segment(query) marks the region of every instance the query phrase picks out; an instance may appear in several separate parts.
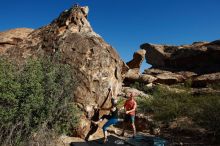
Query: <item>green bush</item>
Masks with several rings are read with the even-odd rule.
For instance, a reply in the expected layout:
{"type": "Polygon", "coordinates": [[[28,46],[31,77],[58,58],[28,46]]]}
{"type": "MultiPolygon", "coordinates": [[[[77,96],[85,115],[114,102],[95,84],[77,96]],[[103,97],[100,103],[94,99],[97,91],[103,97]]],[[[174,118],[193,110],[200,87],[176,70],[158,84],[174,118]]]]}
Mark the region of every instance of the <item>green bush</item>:
{"type": "Polygon", "coordinates": [[[1,59],[0,62],[0,93],[1,113],[0,111],[1,117],[1,125],[6,122],[8,121],[12,121],[12,120],[17,109],[18,99],[17,100],[19,93],[20,89],[20,85],[17,81],[16,83],[16,74],[14,74],[15,70],[15,68],[12,64],[1,59]]]}
{"type": "Polygon", "coordinates": [[[76,81],[72,75],[70,66],[59,63],[59,61],[49,58],[45,58],[43,59],[31,59],[24,65],[19,67],[6,60],[0,59],[0,126],[0,145],[20,145],[23,143],[28,141],[32,133],[36,133],[43,127],[54,131],[58,134],[65,133],[67,134],[74,129],[78,121],[77,121],[80,112],[74,103],[72,91],[74,89],[76,81]]]}

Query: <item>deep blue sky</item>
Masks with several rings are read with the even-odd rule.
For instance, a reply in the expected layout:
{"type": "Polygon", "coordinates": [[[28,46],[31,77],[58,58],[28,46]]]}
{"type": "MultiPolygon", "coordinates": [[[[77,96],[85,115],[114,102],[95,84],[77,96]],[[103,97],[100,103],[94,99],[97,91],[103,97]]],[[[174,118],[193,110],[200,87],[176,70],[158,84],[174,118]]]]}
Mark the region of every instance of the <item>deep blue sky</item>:
{"type": "MultiPolygon", "coordinates": [[[[220,38],[220,0],[134,0],[57,0],[1,0],[0,11],[0,31],[2,31],[14,28],[25,27],[36,29],[49,23],[59,15],[62,11],[71,7],[74,3],[78,3],[81,5],[88,5],[90,9],[89,16],[89,20],[94,30],[99,34],[110,44],[116,49],[124,61],[126,62],[132,59],[133,53],[139,49],[139,45],[146,42],[160,44],[170,44],[175,45],[186,44],[190,44],[195,41],[212,41],[220,38]]],[[[141,69],[149,67],[149,66],[145,61],[141,69]]]]}

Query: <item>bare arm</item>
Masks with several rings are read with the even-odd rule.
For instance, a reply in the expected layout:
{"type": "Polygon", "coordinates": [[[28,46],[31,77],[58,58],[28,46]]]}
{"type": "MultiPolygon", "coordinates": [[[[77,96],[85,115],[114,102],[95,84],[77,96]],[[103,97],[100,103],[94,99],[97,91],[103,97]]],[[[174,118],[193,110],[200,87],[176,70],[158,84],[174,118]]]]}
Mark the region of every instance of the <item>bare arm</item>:
{"type": "Polygon", "coordinates": [[[99,109],[102,110],[110,110],[111,108],[112,107],[104,108],[103,107],[110,95],[111,96],[112,95],[112,91],[111,88],[108,88],[108,92],[109,91],[107,96],[105,100],[102,104],[99,109]]]}

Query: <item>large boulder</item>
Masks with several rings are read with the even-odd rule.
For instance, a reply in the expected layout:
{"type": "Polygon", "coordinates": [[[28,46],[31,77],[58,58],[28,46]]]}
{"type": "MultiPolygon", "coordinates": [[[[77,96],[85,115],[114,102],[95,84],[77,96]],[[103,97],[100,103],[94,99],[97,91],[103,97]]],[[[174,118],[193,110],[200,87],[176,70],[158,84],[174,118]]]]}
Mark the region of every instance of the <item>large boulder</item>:
{"type": "Polygon", "coordinates": [[[141,82],[146,83],[146,84],[155,82],[157,79],[157,78],[152,75],[146,74],[141,74],[139,80],[141,82]]]}
{"type": "Polygon", "coordinates": [[[85,112],[85,116],[81,120],[81,129],[77,131],[84,131],[79,135],[84,138],[90,129],[90,122],[86,119],[92,117],[94,113],[93,106],[101,106],[106,107],[110,105],[110,99],[106,100],[108,92],[108,88],[112,86],[113,94],[117,95],[121,88],[124,74],[127,69],[126,65],[121,59],[116,51],[97,34],[93,30],[87,18],[88,12],[88,7],[75,6],[61,13],[59,17],[50,24],[35,30],[28,30],[25,36],[20,43],[18,43],[9,48],[5,52],[5,48],[1,48],[0,50],[4,50],[3,55],[20,63],[24,62],[27,58],[34,57],[59,55],[63,63],[70,64],[73,69],[73,73],[76,79],[76,85],[73,91],[75,100],[85,112]]]}
{"type": "Polygon", "coordinates": [[[140,76],[141,72],[140,74],[140,69],[141,65],[145,58],[145,55],[146,51],[142,49],[139,50],[133,54],[133,59],[130,61],[126,63],[129,68],[129,69],[125,75],[125,79],[124,82],[129,84],[130,83],[134,82],[139,80],[140,76]]]}
{"type": "Polygon", "coordinates": [[[148,82],[167,84],[173,84],[187,82],[192,82],[192,85],[196,87],[206,87],[207,83],[218,82],[219,80],[217,75],[220,71],[220,39],[212,42],[196,42],[190,45],[173,46],[169,45],[158,45],[146,43],[139,47],[146,50],[146,55],[145,55],[147,62],[153,66],[149,69],[146,69],[141,76],[145,75],[147,78],[140,78],[140,82],[148,82]],[[152,77],[157,78],[152,81],[152,77]],[[151,76],[151,81],[150,79],[151,76]]]}
{"type": "Polygon", "coordinates": [[[185,73],[179,72],[173,72],[165,70],[163,70],[156,68],[152,68],[148,69],[145,69],[143,73],[140,78],[141,82],[150,83],[158,83],[171,85],[172,84],[180,83],[184,82],[186,78],[185,76],[190,76],[191,74],[187,72],[188,73],[183,72],[185,73]]]}
{"type": "Polygon", "coordinates": [[[219,40],[210,43],[206,42],[198,42],[194,43],[191,45],[173,46],[165,45],[156,45],[147,43],[140,46],[141,48],[146,50],[146,58],[147,62],[153,66],[153,68],[158,68],[176,71],[184,71],[182,70],[192,71],[200,74],[220,71],[220,47],[219,40]]]}
{"type": "Polygon", "coordinates": [[[184,82],[185,78],[181,75],[174,73],[171,72],[167,73],[163,73],[156,76],[157,79],[153,82],[160,83],[169,85],[174,84],[184,82]]]}
{"type": "Polygon", "coordinates": [[[143,49],[141,49],[139,50],[133,54],[133,59],[130,61],[126,63],[130,69],[137,69],[138,73],[140,70],[141,65],[145,58],[145,53],[147,52],[143,49]]]}
{"type": "Polygon", "coordinates": [[[133,82],[138,81],[140,77],[140,73],[138,72],[136,71],[138,70],[133,69],[129,69],[125,76],[125,78],[124,82],[132,83],[133,82]]]}
{"type": "Polygon", "coordinates": [[[158,68],[148,68],[150,69],[145,69],[143,73],[144,74],[146,74],[154,76],[165,73],[169,73],[170,71],[163,70],[158,68]]]}
{"type": "Polygon", "coordinates": [[[146,98],[150,98],[150,95],[147,94],[142,91],[139,90],[135,88],[129,87],[124,87],[123,86],[122,91],[124,95],[123,94],[124,98],[127,94],[128,93],[132,93],[130,92],[134,93],[135,96],[145,97],[146,98]]]}

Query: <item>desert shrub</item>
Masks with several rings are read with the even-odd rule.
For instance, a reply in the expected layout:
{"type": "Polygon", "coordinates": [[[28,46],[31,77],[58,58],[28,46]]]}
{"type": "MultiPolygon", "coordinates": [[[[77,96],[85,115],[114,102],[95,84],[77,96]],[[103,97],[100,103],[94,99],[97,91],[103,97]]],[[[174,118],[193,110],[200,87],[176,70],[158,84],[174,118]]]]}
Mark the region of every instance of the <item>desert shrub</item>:
{"type": "Polygon", "coordinates": [[[78,121],[78,117],[80,112],[74,103],[72,91],[75,87],[76,80],[72,75],[70,66],[68,65],[62,64],[58,61],[51,58],[43,58],[41,59],[31,59],[27,61],[27,63],[19,67],[6,60],[1,59],[0,62],[0,123],[0,145],[25,145],[24,143],[28,142],[32,134],[37,132],[44,127],[49,132],[51,130],[58,134],[64,133],[67,134],[74,129],[78,121]]]}
{"type": "Polygon", "coordinates": [[[118,96],[118,100],[117,105],[119,108],[123,107],[126,100],[124,97],[120,96],[118,96]]]}
{"type": "Polygon", "coordinates": [[[154,104],[154,109],[156,112],[157,118],[166,120],[167,121],[173,120],[174,119],[181,115],[185,115],[186,114],[188,109],[186,105],[189,101],[190,95],[186,93],[179,93],[168,91],[162,88],[158,88],[156,92],[155,92],[153,96],[156,98],[154,104]],[[164,105],[161,107],[158,105],[160,104],[164,105]]]}
{"type": "Polygon", "coordinates": [[[213,133],[213,135],[216,139],[217,141],[220,137],[220,99],[218,95],[209,94],[203,95],[197,96],[199,95],[191,95],[190,92],[174,92],[162,86],[157,86],[153,92],[152,95],[153,98],[142,98],[138,101],[138,105],[139,111],[144,112],[147,114],[153,114],[154,118],[155,121],[169,122],[179,117],[188,117],[194,121],[196,125],[197,124],[213,133]]]}
{"type": "Polygon", "coordinates": [[[19,93],[20,89],[20,85],[16,80],[15,67],[9,62],[8,62],[5,60],[0,59],[0,94],[1,112],[0,114],[2,114],[1,116],[2,117],[0,123],[1,121],[1,124],[5,122],[10,121],[12,120],[13,116],[17,109],[18,99],[17,100],[19,93]],[[4,116],[2,116],[2,115],[6,115],[4,116]]]}
{"type": "Polygon", "coordinates": [[[1,132],[0,138],[0,142],[2,142],[3,138],[6,142],[10,138],[8,138],[15,129],[16,127],[16,125],[14,125],[14,118],[18,109],[19,109],[18,105],[19,101],[18,98],[20,94],[20,84],[21,83],[17,82],[17,74],[15,73],[16,69],[14,65],[4,59],[0,59],[0,126],[0,134],[1,132]],[[11,127],[10,129],[8,128],[11,127]]]}
{"type": "Polygon", "coordinates": [[[130,87],[133,88],[140,89],[141,88],[141,84],[139,82],[135,82],[132,84],[130,84],[130,87]]]}
{"type": "Polygon", "coordinates": [[[130,84],[130,87],[133,88],[137,89],[146,93],[150,93],[150,95],[153,91],[153,88],[147,87],[145,83],[137,82],[132,83],[134,84],[130,84]]]}
{"type": "Polygon", "coordinates": [[[144,113],[147,114],[145,113],[151,114],[153,112],[152,105],[153,99],[151,98],[143,97],[140,97],[136,98],[136,100],[138,105],[137,108],[138,112],[143,113],[144,113]]]}
{"type": "Polygon", "coordinates": [[[220,83],[213,83],[211,84],[212,83],[208,84],[208,88],[209,87],[216,90],[220,90],[220,83]]]}
{"type": "Polygon", "coordinates": [[[190,98],[190,95],[186,92],[182,93],[178,93],[171,91],[170,91],[165,88],[161,86],[157,86],[154,90],[152,94],[152,97],[154,98],[146,98],[138,101],[138,106],[140,110],[141,111],[154,114],[155,119],[165,121],[170,121],[177,117],[181,115],[184,115],[188,113],[188,108],[185,103],[188,103],[190,98]]]}
{"type": "Polygon", "coordinates": [[[189,79],[184,82],[184,86],[188,88],[192,87],[193,81],[192,83],[192,79],[189,79]]]}
{"type": "Polygon", "coordinates": [[[209,130],[213,133],[213,135],[219,143],[220,141],[220,105],[220,100],[219,96],[215,95],[205,95],[207,96],[202,96],[199,98],[203,100],[200,100],[198,106],[199,110],[192,116],[194,119],[194,121],[203,127],[209,130]]]}

